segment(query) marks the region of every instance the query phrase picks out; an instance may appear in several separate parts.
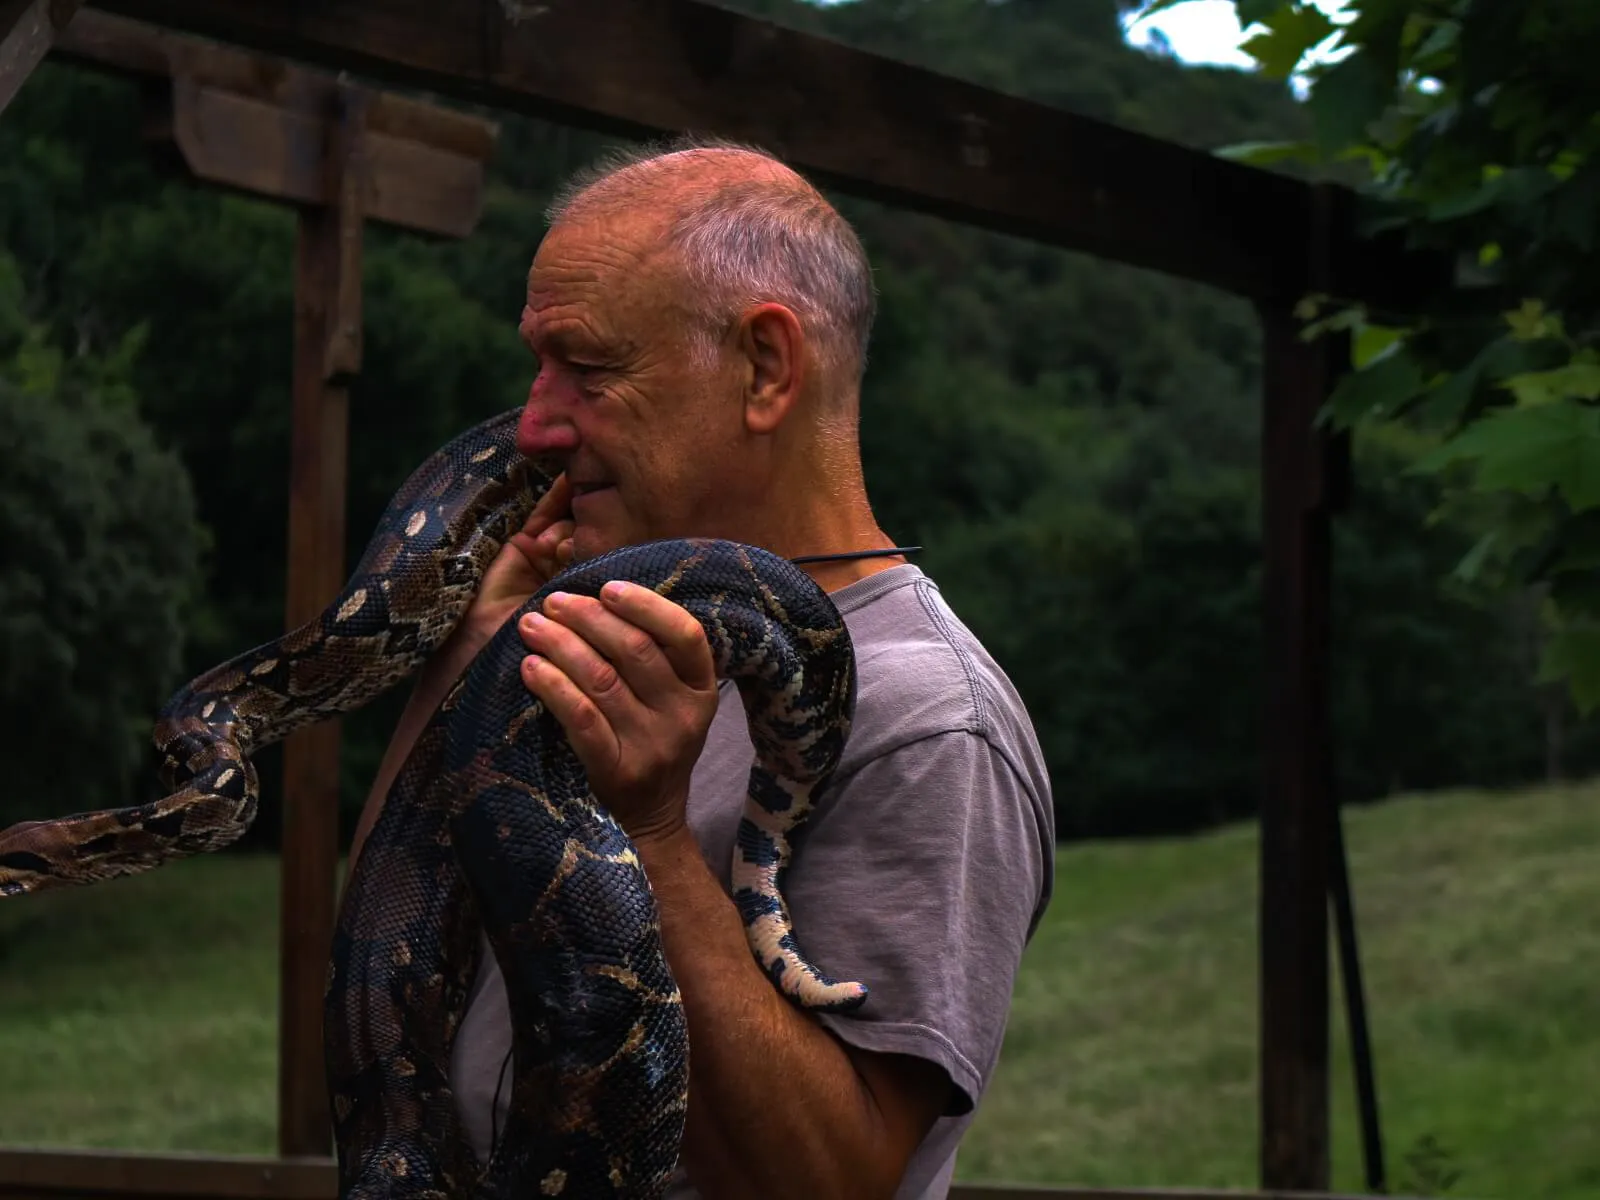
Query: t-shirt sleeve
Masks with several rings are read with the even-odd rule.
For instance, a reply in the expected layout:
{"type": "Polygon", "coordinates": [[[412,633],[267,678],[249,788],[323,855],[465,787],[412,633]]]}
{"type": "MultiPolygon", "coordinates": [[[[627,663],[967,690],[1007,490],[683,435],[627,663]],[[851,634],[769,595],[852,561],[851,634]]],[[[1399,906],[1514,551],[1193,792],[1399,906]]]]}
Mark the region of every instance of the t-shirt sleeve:
{"type": "Polygon", "coordinates": [[[861,1049],[918,1056],[943,1066],[955,1088],[947,1116],[961,1116],[973,1109],[998,1058],[1018,965],[1048,885],[1050,844],[1038,804],[1010,764],[983,736],[968,732],[945,732],[913,742],[868,762],[829,792],[799,837],[792,871],[785,886],[800,950],[825,974],[866,983],[870,996],[855,1013],[823,1015],[822,1022],[843,1041],[861,1049]]]}

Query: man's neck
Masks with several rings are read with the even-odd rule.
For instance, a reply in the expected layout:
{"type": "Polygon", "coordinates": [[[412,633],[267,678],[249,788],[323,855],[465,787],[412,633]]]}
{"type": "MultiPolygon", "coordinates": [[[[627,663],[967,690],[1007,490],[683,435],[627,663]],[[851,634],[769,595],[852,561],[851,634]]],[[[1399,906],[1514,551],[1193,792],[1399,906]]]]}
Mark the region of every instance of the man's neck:
{"type": "Polygon", "coordinates": [[[857,558],[867,552],[893,549],[896,543],[875,523],[864,497],[857,493],[855,497],[832,497],[824,508],[787,512],[782,532],[776,539],[784,556],[792,558],[816,558],[822,560],[798,564],[825,590],[831,592],[907,561],[900,555],[875,555],[857,558]]]}

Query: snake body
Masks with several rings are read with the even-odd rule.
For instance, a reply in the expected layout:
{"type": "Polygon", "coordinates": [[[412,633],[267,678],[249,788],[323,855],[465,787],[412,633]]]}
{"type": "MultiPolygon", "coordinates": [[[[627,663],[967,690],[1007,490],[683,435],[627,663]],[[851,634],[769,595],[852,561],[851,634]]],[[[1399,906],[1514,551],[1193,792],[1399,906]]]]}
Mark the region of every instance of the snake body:
{"type": "MultiPolygon", "coordinates": [[[[848,1011],[865,1001],[865,987],[824,976],[799,950],[781,888],[794,834],[834,770],[850,728],[856,682],[850,636],[828,596],[795,565],[753,546],[685,538],[625,547],[566,569],[506,622],[449,692],[409,754],[357,861],[340,908],[324,1002],[325,1054],[342,1198],[660,1197],[677,1160],[687,1094],[688,1034],[680,996],[665,955],[655,900],[631,841],[596,799],[561,727],[520,682],[517,618],[554,590],[593,596],[610,579],[631,579],[683,605],[704,628],[720,676],[739,686],[756,752],[732,867],[733,891],[752,952],[779,992],[808,1010],[848,1011]],[[514,1041],[509,1116],[485,1165],[467,1149],[448,1082],[450,1051],[478,965],[485,936],[505,977],[514,1041]]],[[[414,672],[460,621],[486,568],[551,482],[515,449],[516,410],[480,423],[432,454],[394,494],[345,589],[318,618],[195,678],[164,705],[154,731],[166,796],[146,804],[23,823],[0,832],[0,897],[109,879],[231,844],[255,818],[258,783],[249,755],[307,724],[357,709],[414,672]]]]}

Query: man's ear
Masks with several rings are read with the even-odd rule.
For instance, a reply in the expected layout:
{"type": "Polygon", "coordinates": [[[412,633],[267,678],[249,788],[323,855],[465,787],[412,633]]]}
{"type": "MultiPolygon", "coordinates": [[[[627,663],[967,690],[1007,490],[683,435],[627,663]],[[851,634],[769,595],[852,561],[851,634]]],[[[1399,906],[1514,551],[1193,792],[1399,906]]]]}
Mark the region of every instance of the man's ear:
{"type": "Polygon", "coordinates": [[[806,371],[808,348],[803,330],[793,311],[784,305],[768,302],[749,309],[741,320],[737,343],[747,362],[744,404],[746,429],[755,434],[769,434],[775,431],[799,400],[806,371]]]}

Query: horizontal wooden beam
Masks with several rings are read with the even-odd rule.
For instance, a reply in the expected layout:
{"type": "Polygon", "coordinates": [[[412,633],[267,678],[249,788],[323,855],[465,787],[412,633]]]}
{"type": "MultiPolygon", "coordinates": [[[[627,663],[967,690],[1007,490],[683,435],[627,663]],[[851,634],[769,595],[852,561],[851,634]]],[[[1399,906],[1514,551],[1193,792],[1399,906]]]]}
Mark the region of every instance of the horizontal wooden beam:
{"type": "MultiPolygon", "coordinates": [[[[121,1152],[0,1149],[0,1197],[4,1200],[61,1200],[68,1196],[89,1200],[188,1200],[207,1196],[218,1200],[331,1200],[337,1193],[335,1164],[327,1158],[222,1157],[185,1154],[137,1154],[121,1152]]],[[[957,1184],[950,1191],[950,1200],[1369,1200],[1373,1198],[1317,1193],[1258,1192],[1204,1189],[1094,1188],[957,1184]]]]}
{"type": "MultiPolygon", "coordinates": [[[[954,1184],[947,1200],[1378,1200],[1370,1196],[1314,1192],[1256,1191],[1198,1188],[1104,1188],[1033,1185],[954,1184]]],[[[1422,1198],[1385,1196],[1381,1200],[1422,1200],[1422,1198]]]]}
{"type": "Polygon", "coordinates": [[[205,1197],[209,1200],[329,1200],[337,1194],[335,1163],[329,1158],[286,1159],[274,1157],[216,1156],[193,1154],[142,1154],[113,1151],[9,1149],[0,1151],[0,1196],[8,1200],[58,1200],[69,1196],[89,1200],[117,1197],[162,1200],[205,1197]]]}
{"type": "MultiPolygon", "coordinates": [[[[97,7],[184,31],[374,78],[598,130],[633,135],[685,130],[760,143],[826,184],[887,202],[1201,281],[1255,297],[1299,296],[1313,210],[1304,183],[691,0],[465,0],[448,6],[417,0],[321,0],[316,4],[270,4],[247,0],[98,0],[97,7]]],[[[1391,295],[1406,272],[1391,252],[1373,263],[1369,252],[1353,245],[1342,257],[1345,285],[1391,295]]]]}
{"type": "MultiPolygon", "coordinates": [[[[98,6],[85,9],[57,39],[53,54],[138,77],[159,78],[182,75],[205,85],[286,107],[330,109],[339,84],[337,72],[309,70],[275,57],[176,33],[145,22],[115,15],[98,6]]],[[[495,121],[391,92],[377,91],[369,102],[367,130],[411,141],[477,161],[487,161],[495,152],[499,130],[495,121]]]]}
{"type": "MultiPolygon", "coordinates": [[[[141,78],[171,81],[170,108],[148,127],[152,137],[171,141],[196,179],[241,191],[305,205],[333,205],[339,198],[328,193],[326,140],[338,117],[338,77],[193,38],[170,34],[135,21],[90,9],[57,40],[54,55],[141,78]]],[[[498,130],[493,121],[377,91],[367,101],[364,209],[367,218],[419,232],[458,238],[471,234],[481,214],[485,162],[494,152],[498,130]]]]}

